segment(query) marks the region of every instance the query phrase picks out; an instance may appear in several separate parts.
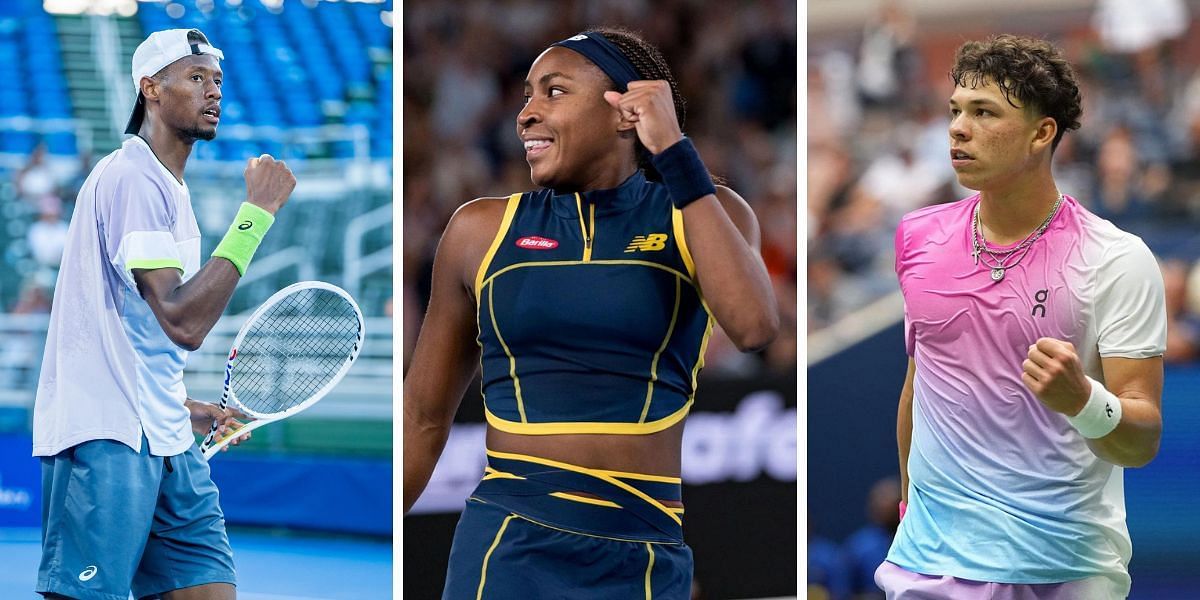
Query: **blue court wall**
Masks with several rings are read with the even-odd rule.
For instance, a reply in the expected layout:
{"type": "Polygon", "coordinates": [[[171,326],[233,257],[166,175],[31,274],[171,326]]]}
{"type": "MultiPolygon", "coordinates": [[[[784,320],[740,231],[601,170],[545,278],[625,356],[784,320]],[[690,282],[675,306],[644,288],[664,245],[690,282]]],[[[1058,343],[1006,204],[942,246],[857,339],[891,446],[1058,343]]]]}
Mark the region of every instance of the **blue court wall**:
{"type": "MultiPolygon", "coordinates": [[[[895,440],[895,413],[907,363],[904,349],[902,324],[897,324],[808,369],[808,514],[811,533],[839,542],[866,522],[866,497],[871,484],[882,477],[898,475],[895,440]]],[[[1164,431],[1159,454],[1149,466],[1124,471],[1127,519],[1135,550],[1131,566],[1135,579],[1139,570],[1179,569],[1200,564],[1200,499],[1200,365],[1166,367],[1163,400],[1164,431]]]]}
{"type": "MultiPolygon", "coordinates": [[[[232,525],[279,527],[317,531],[387,536],[392,534],[392,469],[390,460],[349,458],[238,454],[234,450],[213,459],[210,465],[213,479],[220,490],[221,503],[227,522],[232,525]]],[[[27,432],[0,434],[0,527],[40,527],[41,500],[39,459],[31,456],[32,440],[27,432]]]]}
{"type": "Polygon", "coordinates": [[[40,526],[40,465],[38,459],[32,457],[32,439],[28,433],[0,433],[0,528],[34,527],[40,526]]]}

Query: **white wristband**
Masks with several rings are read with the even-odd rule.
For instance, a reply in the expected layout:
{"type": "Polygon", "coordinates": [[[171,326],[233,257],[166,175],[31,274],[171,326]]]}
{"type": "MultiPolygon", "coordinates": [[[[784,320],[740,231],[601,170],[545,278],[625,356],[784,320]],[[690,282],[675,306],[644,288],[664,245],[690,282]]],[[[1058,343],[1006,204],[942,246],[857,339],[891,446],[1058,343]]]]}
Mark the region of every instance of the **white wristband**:
{"type": "Polygon", "coordinates": [[[1067,417],[1070,424],[1084,437],[1090,439],[1097,439],[1105,436],[1115,429],[1120,422],[1122,415],[1122,407],[1120,399],[1105,388],[1103,384],[1090,377],[1086,377],[1091,384],[1091,394],[1083,409],[1075,417],[1067,417]]]}

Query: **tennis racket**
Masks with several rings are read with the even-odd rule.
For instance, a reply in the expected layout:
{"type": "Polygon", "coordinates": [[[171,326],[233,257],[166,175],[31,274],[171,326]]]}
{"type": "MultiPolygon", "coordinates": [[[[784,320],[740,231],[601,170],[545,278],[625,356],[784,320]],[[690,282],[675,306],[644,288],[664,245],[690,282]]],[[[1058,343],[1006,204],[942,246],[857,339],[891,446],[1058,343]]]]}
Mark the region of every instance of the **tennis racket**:
{"type": "Polygon", "coordinates": [[[214,421],[212,428],[199,447],[206,461],[236,438],[263,425],[289,417],[309,408],[324,397],[344,376],[358,357],[364,340],[364,319],[358,306],[347,292],[336,286],[323,282],[309,281],[293,284],[277,292],[256,309],[242,326],[234,341],[226,363],[223,390],[219,405],[224,411],[231,400],[245,413],[254,420],[217,438],[218,421],[214,421]]]}

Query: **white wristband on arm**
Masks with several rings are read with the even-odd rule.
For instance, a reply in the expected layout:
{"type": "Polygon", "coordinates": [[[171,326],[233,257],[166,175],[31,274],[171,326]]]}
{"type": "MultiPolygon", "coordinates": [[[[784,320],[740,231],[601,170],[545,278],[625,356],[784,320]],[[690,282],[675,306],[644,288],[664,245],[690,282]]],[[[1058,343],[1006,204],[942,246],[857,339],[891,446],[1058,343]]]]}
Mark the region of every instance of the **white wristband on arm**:
{"type": "Polygon", "coordinates": [[[1067,417],[1070,424],[1084,437],[1090,439],[1097,439],[1105,436],[1114,430],[1121,421],[1122,413],[1122,407],[1120,399],[1105,388],[1103,384],[1090,377],[1086,377],[1091,384],[1091,394],[1083,409],[1075,417],[1067,417]]]}

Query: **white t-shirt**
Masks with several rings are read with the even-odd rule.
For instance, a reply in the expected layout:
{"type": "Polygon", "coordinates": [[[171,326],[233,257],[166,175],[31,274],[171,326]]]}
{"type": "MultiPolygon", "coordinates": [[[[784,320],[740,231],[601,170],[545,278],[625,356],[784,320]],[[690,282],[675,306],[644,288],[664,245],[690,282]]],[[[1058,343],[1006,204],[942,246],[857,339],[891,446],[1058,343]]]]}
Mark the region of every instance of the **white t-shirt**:
{"type": "Polygon", "coordinates": [[[1123,469],[1097,457],[1064,415],[1047,409],[1021,382],[1022,366],[1030,345],[1045,336],[1073,343],[1088,375],[1103,381],[1101,358],[1146,359],[1164,354],[1166,317],[1162,277],[1154,256],[1141,240],[1092,214],[1068,196],[1040,239],[1008,260],[1010,267],[1001,281],[993,281],[987,257],[972,259],[972,217],[979,196],[924,209],[904,217],[896,236],[896,267],[905,301],[906,346],[915,363],[912,449],[909,456],[909,505],[887,559],[912,572],[989,582],[1035,584],[1103,578],[1111,591],[1085,597],[1125,597],[1130,587],[1128,568],[1132,547],[1125,521],[1123,469]]]}
{"type": "Polygon", "coordinates": [[[81,187],[70,225],[54,296],[45,351],[34,408],[33,455],[50,456],[92,439],[113,439],[139,451],[143,432],[154,455],[176,455],[194,444],[182,375],[188,353],[169,339],[137,289],[131,269],[177,268],[186,281],[200,268],[200,235],[187,188],[160,162],[143,139],[134,136],[96,165],[81,187]]]}

